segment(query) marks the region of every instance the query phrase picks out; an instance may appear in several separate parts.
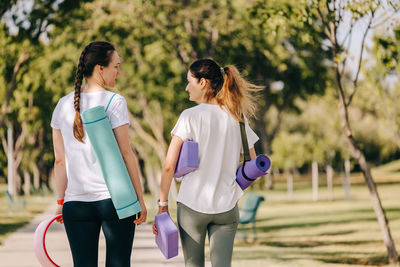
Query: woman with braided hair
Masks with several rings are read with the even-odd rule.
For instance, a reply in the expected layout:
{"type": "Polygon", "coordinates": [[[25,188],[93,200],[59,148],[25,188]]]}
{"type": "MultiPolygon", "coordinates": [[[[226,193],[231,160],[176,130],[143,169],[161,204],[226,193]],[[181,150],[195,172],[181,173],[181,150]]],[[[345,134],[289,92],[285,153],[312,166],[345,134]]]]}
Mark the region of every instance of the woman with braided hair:
{"type": "Polygon", "coordinates": [[[55,177],[57,192],[57,214],[62,213],[63,217],[58,222],[64,223],[70,246],[75,267],[85,267],[98,266],[98,245],[100,230],[102,228],[106,241],[106,266],[130,266],[130,260],[134,236],[135,226],[145,222],[147,214],[140,182],[138,165],[137,160],[130,146],[128,133],[129,119],[126,101],[121,95],[110,92],[105,88],[113,88],[119,72],[120,59],[113,45],[107,42],[97,41],[91,43],[82,51],[79,61],[75,84],[75,90],[59,100],[52,116],[51,125],[53,129],[53,142],[55,158],[55,177]],[[92,146],[82,125],[80,113],[85,110],[100,105],[104,106],[112,128],[142,209],[137,219],[136,215],[120,220],[114,207],[99,164],[92,146]],[[83,87],[82,84],[84,77],[86,82],[83,87]]]}
{"type": "MultiPolygon", "coordinates": [[[[199,165],[198,169],[184,176],[179,191],[177,199],[177,218],[186,267],[204,267],[204,251],[205,239],[207,232],[209,237],[211,262],[213,267],[230,267],[231,263],[234,239],[239,220],[239,215],[237,202],[244,193],[235,180],[242,146],[239,122],[244,121],[251,158],[256,157],[254,143],[259,139],[249,126],[246,117],[254,115],[256,99],[253,93],[259,91],[262,87],[254,85],[246,81],[232,64],[221,68],[213,59],[200,59],[192,63],[187,74],[187,83],[186,90],[189,94],[189,100],[200,104],[182,112],[175,126],[171,131],[172,137],[162,171],[159,205],[159,213],[168,212],[168,194],[181,147],[184,141],[191,140],[198,142],[199,152],[199,165]]],[[[158,234],[154,223],[153,230],[154,234],[158,234]]]]}

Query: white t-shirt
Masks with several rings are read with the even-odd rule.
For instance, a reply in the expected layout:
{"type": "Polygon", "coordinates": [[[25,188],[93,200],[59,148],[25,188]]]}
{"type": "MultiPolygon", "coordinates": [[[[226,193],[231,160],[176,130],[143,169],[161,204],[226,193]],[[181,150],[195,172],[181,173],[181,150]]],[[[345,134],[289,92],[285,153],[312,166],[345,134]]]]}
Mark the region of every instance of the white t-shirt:
{"type": "MultiPolygon", "coordinates": [[[[68,181],[67,189],[66,189],[64,201],[96,201],[111,198],[102,173],[101,168],[89,139],[85,130],[84,143],[79,142],[73,135],[73,124],[75,116],[74,103],[74,91],[59,100],[52,116],[51,125],[52,128],[61,130],[63,138],[65,151],[66,166],[68,181]]],[[[126,101],[121,95],[117,94],[113,97],[114,93],[107,91],[99,91],[88,93],[81,93],[80,100],[80,113],[90,108],[101,105],[107,108],[106,114],[109,119],[113,129],[125,124],[129,124],[129,118],[126,101]]]]}
{"type": "MultiPolygon", "coordinates": [[[[227,110],[217,105],[205,104],[200,105],[184,110],[170,134],[180,137],[183,141],[190,140],[196,141],[199,146],[199,168],[196,170],[184,176],[179,191],[177,201],[196,211],[209,214],[214,214],[228,211],[234,207],[243,193],[236,181],[236,171],[240,162],[240,153],[242,150],[242,146],[239,122],[234,119],[227,110]]],[[[258,136],[254,132],[249,126],[247,120],[245,120],[245,127],[249,145],[250,148],[254,147],[254,143],[258,140],[258,136]]]]}

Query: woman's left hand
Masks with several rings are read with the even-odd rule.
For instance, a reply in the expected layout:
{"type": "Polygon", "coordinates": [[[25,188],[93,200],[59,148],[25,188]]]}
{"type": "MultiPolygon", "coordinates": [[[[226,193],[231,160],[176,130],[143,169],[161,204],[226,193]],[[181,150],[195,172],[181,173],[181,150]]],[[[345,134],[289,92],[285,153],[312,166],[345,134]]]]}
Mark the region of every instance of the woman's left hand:
{"type": "MultiPolygon", "coordinates": [[[[159,207],[158,214],[160,214],[166,212],[169,214],[168,206],[159,206],[158,209],[159,207]]],[[[158,233],[155,223],[155,219],[152,227],[153,233],[154,235],[158,235],[158,233]]]]}
{"type": "Polygon", "coordinates": [[[139,211],[139,218],[133,221],[137,225],[139,225],[145,222],[147,218],[147,210],[145,205],[143,201],[141,201],[140,204],[142,210],[141,211],[140,213],[139,211]]]}

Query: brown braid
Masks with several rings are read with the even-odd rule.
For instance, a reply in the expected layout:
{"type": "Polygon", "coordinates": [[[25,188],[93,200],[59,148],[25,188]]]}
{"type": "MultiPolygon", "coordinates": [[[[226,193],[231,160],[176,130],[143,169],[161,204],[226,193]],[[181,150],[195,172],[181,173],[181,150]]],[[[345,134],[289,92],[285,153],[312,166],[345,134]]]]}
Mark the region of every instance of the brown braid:
{"type": "Polygon", "coordinates": [[[74,118],[73,131],[74,137],[79,141],[83,143],[84,134],[84,130],[80,113],[80,99],[82,82],[84,77],[91,77],[91,76],[96,65],[104,66],[107,67],[111,60],[112,52],[116,50],[112,44],[104,41],[95,41],[86,46],[82,52],[80,56],[75,82],[74,100],[75,120],[74,118]]]}
{"type": "Polygon", "coordinates": [[[84,135],[84,131],[82,122],[80,114],[80,96],[82,81],[84,76],[85,68],[85,56],[91,45],[90,43],[82,52],[79,61],[78,68],[76,74],[75,84],[74,99],[74,109],[76,113],[75,116],[73,127],[73,133],[75,138],[79,141],[83,143],[85,142],[83,141],[84,135]]]}

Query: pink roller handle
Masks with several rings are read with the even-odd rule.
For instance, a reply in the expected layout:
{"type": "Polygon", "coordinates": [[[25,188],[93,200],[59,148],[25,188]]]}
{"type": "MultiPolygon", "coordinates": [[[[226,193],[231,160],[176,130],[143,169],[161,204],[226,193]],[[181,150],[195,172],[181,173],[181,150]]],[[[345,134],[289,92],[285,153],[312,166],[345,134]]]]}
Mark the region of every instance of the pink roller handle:
{"type": "Polygon", "coordinates": [[[45,239],[47,231],[51,224],[57,219],[63,217],[61,216],[63,215],[60,214],[53,216],[46,219],[39,224],[34,234],[34,238],[33,242],[34,250],[36,257],[43,267],[61,267],[55,263],[50,257],[48,254],[46,247],[45,239]]]}

